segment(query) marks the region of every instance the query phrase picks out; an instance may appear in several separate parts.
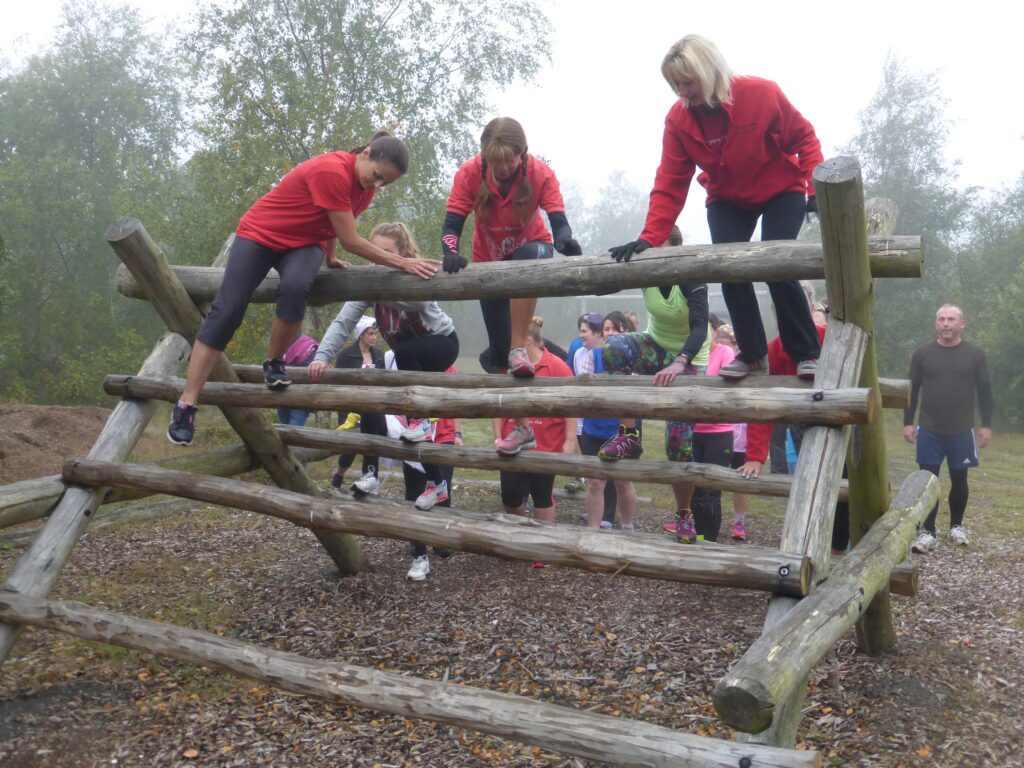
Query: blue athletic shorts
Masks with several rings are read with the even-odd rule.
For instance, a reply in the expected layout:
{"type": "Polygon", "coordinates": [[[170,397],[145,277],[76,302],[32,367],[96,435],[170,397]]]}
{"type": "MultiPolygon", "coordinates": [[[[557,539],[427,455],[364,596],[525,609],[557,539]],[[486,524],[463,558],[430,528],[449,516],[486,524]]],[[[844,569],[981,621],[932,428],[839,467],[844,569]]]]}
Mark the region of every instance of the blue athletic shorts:
{"type": "Polygon", "coordinates": [[[950,469],[965,469],[979,466],[974,434],[973,430],[952,434],[940,434],[918,427],[917,436],[917,464],[922,465],[940,466],[945,458],[950,469]]]}

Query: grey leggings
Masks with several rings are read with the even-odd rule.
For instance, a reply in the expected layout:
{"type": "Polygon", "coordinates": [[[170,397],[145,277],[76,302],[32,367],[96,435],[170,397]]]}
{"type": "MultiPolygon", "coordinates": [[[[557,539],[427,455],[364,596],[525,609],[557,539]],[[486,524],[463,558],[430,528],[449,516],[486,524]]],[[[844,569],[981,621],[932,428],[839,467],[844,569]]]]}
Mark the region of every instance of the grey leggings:
{"type": "Polygon", "coordinates": [[[276,310],[276,316],[289,323],[299,322],[303,319],[312,283],[324,259],[324,253],[319,243],[288,251],[275,251],[252,240],[237,236],[232,244],[224,276],[212,306],[197,335],[197,339],[216,350],[224,350],[241,323],[256,287],[264,280],[271,269],[275,269],[280,277],[276,310]]]}

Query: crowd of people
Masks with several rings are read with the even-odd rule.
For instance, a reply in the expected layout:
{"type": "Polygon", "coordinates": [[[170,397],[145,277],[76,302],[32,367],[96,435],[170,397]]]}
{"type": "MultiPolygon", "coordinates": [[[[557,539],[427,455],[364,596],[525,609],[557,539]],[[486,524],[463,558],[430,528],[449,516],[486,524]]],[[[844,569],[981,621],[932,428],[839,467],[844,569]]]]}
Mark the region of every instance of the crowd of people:
{"type": "MultiPolygon", "coordinates": [[[[355,223],[379,190],[409,170],[410,152],[401,140],[383,131],[355,150],[324,153],[297,166],[241,217],[218,294],[196,337],[184,389],[173,411],[167,437],[180,446],[192,443],[200,391],[242,320],[255,288],[273,268],[281,278],[265,367],[265,385],[276,390],[291,385],[286,366],[307,366],[311,382],[320,381],[329,366],[451,372],[460,350],[453,319],[434,301],[347,302],[319,342],[301,333],[307,298],[320,265],[344,270],[335,246],[376,264],[430,280],[441,270],[450,275],[483,262],[516,261],[526,270],[535,261],[580,254],[554,170],[530,151],[523,125],[508,116],[489,121],[481,135],[479,153],[458,167],[447,201],[437,259],[422,257],[407,226],[399,222],[378,225],[367,240],[358,234],[355,223]],[[473,219],[471,259],[463,255],[460,241],[470,215],[473,219]],[[387,356],[375,346],[380,338],[388,345],[387,356]]],[[[653,246],[682,244],[675,222],[684,207],[693,175],[707,191],[707,219],[713,243],[747,242],[759,223],[762,240],[795,239],[806,215],[817,210],[810,174],[823,159],[814,129],[773,81],[734,74],[713,42],[693,34],[674,44],[663,59],[662,74],[676,97],[666,117],[662,148],[644,227],[636,240],[609,249],[609,257],[622,264],[653,246]]],[[[488,299],[479,302],[489,346],[480,359],[486,371],[523,378],[598,374],[653,376],[655,386],[671,386],[679,377],[718,376],[735,381],[753,373],[786,373],[813,380],[824,331],[823,317],[796,280],[768,282],[780,337],[769,344],[752,284],[731,283],[721,286],[732,326],[710,315],[707,285],[681,282],[642,289],[647,325],[619,312],[587,313],[578,319],[579,336],[564,354],[543,336],[534,298],[488,299]]],[[[620,418],[494,419],[494,450],[510,458],[525,450],[580,453],[611,462],[639,458],[643,451],[643,425],[626,411],[620,418]]],[[[745,477],[756,477],[767,457],[771,429],[760,425],[665,423],[665,454],[673,462],[699,461],[733,468],[745,477]]],[[[920,464],[937,472],[943,458],[958,462],[957,473],[977,458],[944,441],[947,397],[929,385],[932,370],[952,356],[923,352],[914,359],[922,380],[922,429],[906,437],[918,439],[920,464]]],[[[416,414],[390,416],[339,414],[340,427],[404,440],[462,444],[460,422],[416,414]]],[[[672,484],[677,514],[664,526],[682,541],[718,540],[722,519],[722,493],[681,482],[672,484]]],[[[632,482],[586,481],[585,521],[588,526],[633,529],[638,502],[632,482]]],[[[501,500],[506,512],[554,520],[553,475],[501,471],[501,500]]],[[[451,502],[451,472],[435,465],[402,462],[407,497],[420,511],[451,502]]],[[[379,490],[379,459],[367,455],[351,491],[369,495],[379,490]]],[[[425,545],[414,545],[409,579],[423,580],[430,568],[425,545]]],[[[746,498],[737,495],[731,536],[746,539],[746,498]]],[[[342,456],[331,483],[340,488],[355,457],[342,456]]],[[[279,415],[285,423],[304,424],[306,412],[292,408],[279,415]]],[[[983,358],[964,352],[953,363],[980,367],[983,358]]],[[[954,477],[958,500],[966,500],[966,475],[954,477]]]]}

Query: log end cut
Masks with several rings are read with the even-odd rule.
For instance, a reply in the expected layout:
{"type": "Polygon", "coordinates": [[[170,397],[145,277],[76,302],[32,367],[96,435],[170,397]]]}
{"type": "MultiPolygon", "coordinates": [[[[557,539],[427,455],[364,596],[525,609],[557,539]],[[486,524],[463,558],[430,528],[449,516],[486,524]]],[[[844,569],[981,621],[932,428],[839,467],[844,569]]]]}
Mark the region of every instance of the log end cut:
{"type": "Polygon", "coordinates": [[[759,733],[765,730],[772,724],[775,708],[770,692],[760,681],[733,676],[728,674],[718,682],[713,692],[714,705],[720,717],[730,726],[747,733],[759,733]]]}

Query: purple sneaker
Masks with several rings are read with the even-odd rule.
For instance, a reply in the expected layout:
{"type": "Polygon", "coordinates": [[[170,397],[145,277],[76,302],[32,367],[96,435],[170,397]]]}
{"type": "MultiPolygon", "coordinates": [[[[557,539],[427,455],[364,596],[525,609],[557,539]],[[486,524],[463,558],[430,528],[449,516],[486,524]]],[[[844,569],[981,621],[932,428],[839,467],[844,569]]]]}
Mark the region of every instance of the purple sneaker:
{"type": "Polygon", "coordinates": [[[608,461],[617,461],[621,459],[638,459],[643,453],[641,440],[636,429],[628,430],[620,424],[618,434],[605,442],[599,450],[598,455],[601,460],[608,461]]]}
{"type": "Polygon", "coordinates": [[[697,534],[692,513],[689,509],[677,510],[676,531],[677,542],[692,544],[696,542],[697,538],[697,534]]]}

